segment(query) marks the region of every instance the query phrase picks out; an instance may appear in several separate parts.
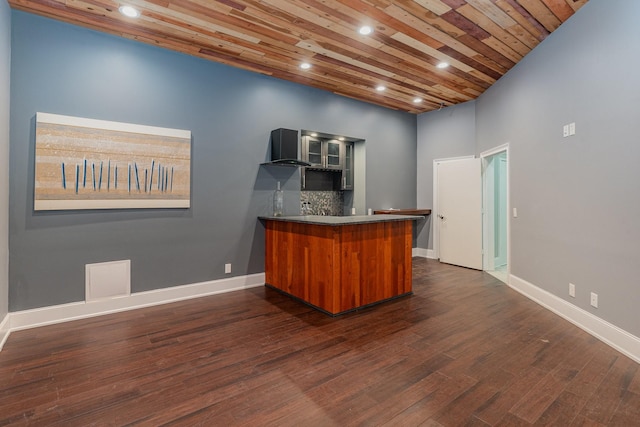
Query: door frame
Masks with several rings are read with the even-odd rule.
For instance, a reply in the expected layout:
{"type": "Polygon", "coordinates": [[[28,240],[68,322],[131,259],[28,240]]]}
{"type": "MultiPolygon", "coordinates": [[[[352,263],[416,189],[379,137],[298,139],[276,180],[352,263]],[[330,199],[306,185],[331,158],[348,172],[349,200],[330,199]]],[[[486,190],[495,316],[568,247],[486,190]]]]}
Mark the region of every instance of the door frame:
{"type": "Polygon", "coordinates": [[[490,265],[494,263],[488,259],[494,255],[489,253],[488,249],[491,245],[489,243],[489,230],[490,228],[487,213],[487,207],[491,197],[489,193],[488,182],[485,172],[488,164],[488,158],[502,152],[506,152],[506,191],[507,195],[506,206],[506,224],[507,246],[506,250],[507,274],[507,284],[510,284],[511,260],[511,213],[510,190],[510,170],[509,147],[509,142],[485,151],[480,154],[481,161],[482,181],[483,190],[482,205],[483,249],[483,270],[490,270],[490,265]]]}
{"type": "Polygon", "coordinates": [[[439,197],[438,190],[438,169],[437,164],[445,162],[454,161],[466,159],[475,158],[475,155],[464,156],[436,159],[433,160],[433,204],[431,216],[433,218],[432,222],[433,226],[433,251],[434,249],[433,258],[440,260],[440,255],[439,249],[440,245],[440,221],[437,220],[439,213],[438,201],[439,197]]]}

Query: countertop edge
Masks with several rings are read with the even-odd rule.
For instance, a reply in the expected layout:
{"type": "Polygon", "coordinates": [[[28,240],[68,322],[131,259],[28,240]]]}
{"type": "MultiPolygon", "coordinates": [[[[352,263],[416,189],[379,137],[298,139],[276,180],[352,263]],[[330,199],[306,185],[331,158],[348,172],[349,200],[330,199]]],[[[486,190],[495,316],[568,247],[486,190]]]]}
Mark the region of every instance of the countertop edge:
{"type": "Polygon", "coordinates": [[[424,216],[414,215],[377,215],[343,216],[322,216],[311,215],[307,216],[284,216],[280,217],[266,216],[259,216],[258,219],[263,220],[268,220],[284,222],[290,222],[329,226],[337,226],[363,224],[374,223],[399,221],[416,220],[424,219],[424,216]]]}
{"type": "Polygon", "coordinates": [[[415,215],[426,216],[431,214],[432,209],[387,209],[383,210],[374,210],[373,213],[375,215],[383,214],[388,215],[415,215]]]}

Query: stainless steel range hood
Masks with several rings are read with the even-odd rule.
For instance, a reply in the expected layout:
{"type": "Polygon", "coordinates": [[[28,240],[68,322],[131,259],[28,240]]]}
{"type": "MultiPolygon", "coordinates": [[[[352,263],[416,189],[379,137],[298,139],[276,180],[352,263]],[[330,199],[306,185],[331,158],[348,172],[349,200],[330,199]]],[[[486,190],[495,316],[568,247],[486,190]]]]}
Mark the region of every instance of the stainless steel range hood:
{"type": "Polygon", "coordinates": [[[272,131],[271,134],[271,161],[263,164],[266,165],[271,165],[297,167],[302,167],[309,166],[311,164],[300,160],[298,153],[299,144],[298,131],[289,129],[280,128],[272,131]]]}

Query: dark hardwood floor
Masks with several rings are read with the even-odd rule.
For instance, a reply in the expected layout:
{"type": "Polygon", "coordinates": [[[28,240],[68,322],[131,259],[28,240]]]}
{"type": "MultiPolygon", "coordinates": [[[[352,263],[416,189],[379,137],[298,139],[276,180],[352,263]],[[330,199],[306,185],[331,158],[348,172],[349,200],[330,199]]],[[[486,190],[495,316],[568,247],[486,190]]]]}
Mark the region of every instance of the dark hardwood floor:
{"type": "Polygon", "coordinates": [[[430,260],[414,259],[414,295],[333,319],[264,287],[12,333],[0,356],[0,425],[75,426],[101,425],[252,426],[434,426],[485,425],[626,426],[640,425],[640,365],[483,273],[447,265],[430,260]]]}

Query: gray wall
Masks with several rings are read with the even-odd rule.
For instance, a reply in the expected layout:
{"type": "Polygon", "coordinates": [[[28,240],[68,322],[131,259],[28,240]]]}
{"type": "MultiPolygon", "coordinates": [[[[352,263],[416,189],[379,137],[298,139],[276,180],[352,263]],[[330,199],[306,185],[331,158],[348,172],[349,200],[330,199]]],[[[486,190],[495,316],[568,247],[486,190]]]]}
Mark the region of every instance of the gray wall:
{"type": "Polygon", "coordinates": [[[640,337],[637,308],[640,304],[640,288],[637,269],[640,261],[640,227],[637,222],[640,209],[640,121],[638,117],[640,94],[637,71],[640,67],[640,28],[637,19],[640,14],[640,2],[633,0],[591,0],[502,79],[477,100],[477,153],[509,141],[510,145],[511,202],[518,210],[518,218],[511,218],[512,273],[640,337]],[[562,138],[562,125],[576,122],[576,136],[562,138]],[[599,293],[599,309],[589,307],[590,291],[599,293]],[[568,282],[576,283],[577,295],[575,299],[568,297],[568,282]]]}
{"type": "Polygon", "coordinates": [[[8,288],[9,234],[8,230],[9,216],[9,145],[10,133],[9,129],[10,115],[10,75],[11,53],[11,14],[9,6],[5,0],[0,0],[0,323],[8,312],[8,288]]]}
{"type": "Polygon", "coordinates": [[[415,205],[416,168],[413,159],[416,149],[416,116],[393,111],[321,91],[16,11],[12,12],[13,22],[11,101],[10,251],[10,311],[84,300],[84,264],[122,259],[132,259],[132,288],[133,292],[224,278],[224,262],[233,263],[233,276],[264,272],[264,229],[256,217],[271,213],[272,192],[278,180],[283,182],[287,214],[299,214],[299,170],[257,165],[266,160],[270,130],[275,128],[312,129],[366,139],[366,205],[372,207],[415,205]],[[189,130],[193,131],[192,162],[192,208],[187,210],[131,210],[76,212],[33,212],[34,115],[37,111],[189,130]]]}
{"type": "MultiPolygon", "coordinates": [[[[417,119],[417,208],[433,208],[433,160],[438,159],[474,155],[476,143],[475,128],[475,100],[465,103],[422,114],[417,119]]],[[[434,218],[430,215],[426,221],[417,222],[419,230],[417,241],[417,247],[425,249],[433,249],[432,229],[434,218]]]]}

